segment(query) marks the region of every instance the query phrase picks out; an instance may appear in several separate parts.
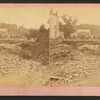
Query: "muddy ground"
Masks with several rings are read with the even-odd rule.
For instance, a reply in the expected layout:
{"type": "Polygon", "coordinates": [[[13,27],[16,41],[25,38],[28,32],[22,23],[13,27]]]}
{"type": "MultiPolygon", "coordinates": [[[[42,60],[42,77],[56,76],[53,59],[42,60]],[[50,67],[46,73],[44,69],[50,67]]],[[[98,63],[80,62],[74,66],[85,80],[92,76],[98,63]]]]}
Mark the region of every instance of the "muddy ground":
{"type": "Polygon", "coordinates": [[[19,45],[16,43],[1,43],[0,46],[0,87],[44,87],[49,86],[49,79],[48,66],[44,66],[39,62],[35,61],[31,59],[25,59],[23,58],[19,55],[17,53],[20,49],[19,45]]]}
{"type": "Polygon", "coordinates": [[[100,86],[100,54],[100,48],[98,43],[97,45],[91,44],[87,44],[75,45],[71,45],[63,43],[64,44],[55,45],[50,48],[51,49],[50,56],[50,61],[51,59],[50,66],[50,86],[82,86],[100,86]]]}

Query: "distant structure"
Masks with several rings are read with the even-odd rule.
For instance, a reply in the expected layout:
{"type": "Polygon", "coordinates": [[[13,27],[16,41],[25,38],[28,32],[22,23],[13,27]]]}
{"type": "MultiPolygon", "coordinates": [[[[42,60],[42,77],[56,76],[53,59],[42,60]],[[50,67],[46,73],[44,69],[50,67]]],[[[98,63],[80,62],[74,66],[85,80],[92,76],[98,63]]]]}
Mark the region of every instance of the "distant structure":
{"type": "Polygon", "coordinates": [[[0,34],[2,38],[9,38],[11,36],[8,34],[8,30],[5,28],[0,28],[0,34]]]}
{"type": "Polygon", "coordinates": [[[78,28],[77,33],[82,33],[80,32],[87,33],[91,33],[91,30],[89,29],[79,29],[78,28]]]}
{"type": "Polygon", "coordinates": [[[55,14],[52,9],[50,12],[50,37],[51,39],[55,39],[61,36],[63,36],[63,33],[59,31],[59,17],[57,11],[55,14]]]}
{"type": "Polygon", "coordinates": [[[93,36],[90,29],[78,29],[76,32],[71,35],[71,37],[73,37],[77,38],[77,39],[82,37],[83,35],[85,39],[86,38],[93,38],[93,36]]]}

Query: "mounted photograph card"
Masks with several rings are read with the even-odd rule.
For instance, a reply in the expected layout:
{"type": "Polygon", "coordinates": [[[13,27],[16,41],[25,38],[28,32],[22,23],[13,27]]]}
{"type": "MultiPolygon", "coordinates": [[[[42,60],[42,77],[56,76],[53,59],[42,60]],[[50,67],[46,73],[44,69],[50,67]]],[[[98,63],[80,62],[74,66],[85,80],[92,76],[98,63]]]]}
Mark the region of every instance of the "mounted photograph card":
{"type": "Polygon", "coordinates": [[[35,3],[27,4],[12,4],[0,4],[0,95],[20,95],[27,96],[25,95],[31,96],[40,95],[49,96],[47,95],[54,96],[52,95],[61,96],[100,96],[99,91],[100,93],[100,82],[99,78],[100,72],[99,74],[100,68],[100,4],[53,4],[47,3],[49,4],[43,3],[45,4],[39,3],[41,4],[35,3]]]}

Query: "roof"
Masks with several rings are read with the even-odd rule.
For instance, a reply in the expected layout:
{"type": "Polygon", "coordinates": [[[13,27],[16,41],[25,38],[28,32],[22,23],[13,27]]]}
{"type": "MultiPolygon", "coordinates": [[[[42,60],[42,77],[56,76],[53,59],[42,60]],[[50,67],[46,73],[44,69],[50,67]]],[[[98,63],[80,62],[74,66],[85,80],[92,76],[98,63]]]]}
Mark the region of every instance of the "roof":
{"type": "Polygon", "coordinates": [[[87,32],[85,33],[90,32],[92,31],[89,29],[79,29],[78,28],[77,33],[83,32],[87,32]]]}
{"type": "Polygon", "coordinates": [[[0,32],[7,32],[7,29],[5,28],[0,28],[0,32]]]}

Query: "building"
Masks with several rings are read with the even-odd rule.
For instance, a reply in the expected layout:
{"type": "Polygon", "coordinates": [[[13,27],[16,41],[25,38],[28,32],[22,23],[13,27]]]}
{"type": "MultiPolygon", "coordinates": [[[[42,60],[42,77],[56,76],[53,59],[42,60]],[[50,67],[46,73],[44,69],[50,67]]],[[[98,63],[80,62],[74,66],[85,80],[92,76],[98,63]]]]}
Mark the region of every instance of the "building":
{"type": "Polygon", "coordinates": [[[72,39],[74,36],[75,39],[79,39],[77,38],[81,39],[83,38],[84,39],[92,39],[93,38],[93,34],[92,34],[90,29],[78,29],[76,32],[71,34],[72,39]]]}
{"type": "Polygon", "coordinates": [[[94,39],[100,39],[100,28],[95,28],[91,30],[92,36],[93,34],[94,39]]]}
{"type": "Polygon", "coordinates": [[[60,32],[59,29],[59,17],[57,11],[55,14],[52,9],[50,12],[50,39],[55,39],[61,36],[63,37],[63,32],[60,32]]]}
{"type": "Polygon", "coordinates": [[[80,32],[87,33],[91,33],[91,30],[89,29],[79,29],[78,28],[77,33],[82,33],[80,32]]]}
{"type": "Polygon", "coordinates": [[[0,28],[0,36],[3,38],[9,38],[10,36],[7,29],[5,28],[0,28]]]}

